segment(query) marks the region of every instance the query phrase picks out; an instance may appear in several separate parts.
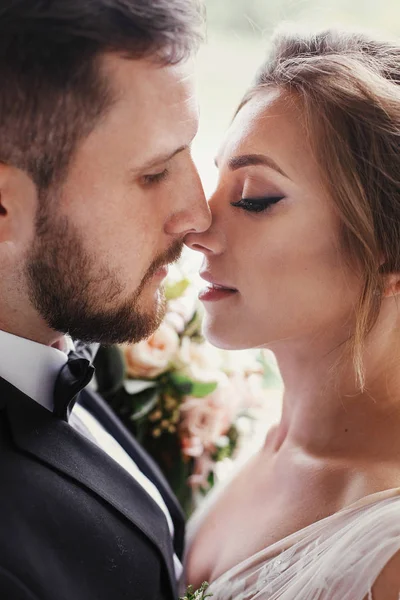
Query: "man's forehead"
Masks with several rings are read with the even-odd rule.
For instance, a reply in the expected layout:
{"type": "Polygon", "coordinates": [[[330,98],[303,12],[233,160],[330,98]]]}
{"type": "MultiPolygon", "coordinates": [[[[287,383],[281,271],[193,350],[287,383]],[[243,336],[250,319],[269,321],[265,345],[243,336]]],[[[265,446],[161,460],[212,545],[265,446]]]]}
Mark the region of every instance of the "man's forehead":
{"type": "Polygon", "coordinates": [[[129,147],[136,156],[135,162],[132,166],[132,170],[144,168],[163,163],[190,146],[198,130],[199,118],[198,103],[195,92],[193,72],[187,63],[173,67],[162,67],[143,59],[135,61],[109,55],[106,59],[112,85],[116,91],[116,101],[104,125],[114,137],[119,135],[126,139],[130,138],[129,147]]]}
{"type": "Polygon", "coordinates": [[[138,167],[150,167],[167,162],[183,151],[190,147],[198,131],[199,120],[197,104],[184,109],[169,112],[166,110],[161,110],[153,115],[150,110],[136,126],[132,125],[132,133],[135,137],[135,145],[139,146],[141,150],[138,167]]]}
{"type": "Polygon", "coordinates": [[[111,85],[119,98],[133,95],[140,99],[145,98],[149,100],[159,99],[164,103],[173,103],[180,100],[184,101],[194,95],[195,82],[193,61],[188,61],[175,65],[161,65],[150,58],[133,59],[122,57],[114,53],[105,53],[102,60],[102,65],[111,85]]]}
{"type": "Polygon", "coordinates": [[[138,61],[112,58],[113,62],[117,67],[111,73],[111,84],[116,93],[116,102],[121,111],[125,111],[130,114],[139,127],[145,118],[146,127],[151,122],[155,124],[167,120],[181,126],[193,127],[193,121],[198,122],[198,103],[195,91],[195,86],[193,73],[188,71],[187,65],[161,67],[147,60],[142,59],[138,61]]]}

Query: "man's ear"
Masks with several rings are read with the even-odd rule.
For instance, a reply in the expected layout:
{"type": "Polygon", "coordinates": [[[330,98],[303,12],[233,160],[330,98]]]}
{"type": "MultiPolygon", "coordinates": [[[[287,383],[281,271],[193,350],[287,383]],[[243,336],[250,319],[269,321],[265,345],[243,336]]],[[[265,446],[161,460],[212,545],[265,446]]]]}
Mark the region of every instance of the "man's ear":
{"type": "Polygon", "coordinates": [[[385,283],[383,295],[384,298],[396,296],[400,296],[400,272],[397,272],[388,274],[385,278],[385,283]]]}
{"type": "Polygon", "coordinates": [[[33,181],[26,172],[14,167],[0,162],[0,243],[11,241],[24,237],[33,225],[37,207],[37,196],[36,187],[33,181]]]}
{"type": "Polygon", "coordinates": [[[0,243],[9,241],[12,236],[10,215],[11,205],[9,195],[9,189],[10,167],[0,162],[0,243]]]}
{"type": "Polygon", "coordinates": [[[7,185],[7,179],[10,167],[9,166],[4,164],[5,163],[0,163],[0,216],[6,216],[7,214],[7,210],[4,203],[4,195],[2,192],[3,188],[7,185]]]}

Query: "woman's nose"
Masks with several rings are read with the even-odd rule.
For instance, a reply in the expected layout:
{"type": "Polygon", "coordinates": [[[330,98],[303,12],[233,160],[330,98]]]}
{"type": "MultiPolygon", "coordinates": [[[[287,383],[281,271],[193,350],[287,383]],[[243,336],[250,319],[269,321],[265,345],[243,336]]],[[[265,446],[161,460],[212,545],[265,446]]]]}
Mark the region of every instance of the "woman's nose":
{"type": "Polygon", "coordinates": [[[184,241],[185,245],[191,249],[195,251],[203,252],[205,254],[211,252],[210,244],[207,244],[206,237],[204,234],[190,233],[185,236],[184,241]]]}

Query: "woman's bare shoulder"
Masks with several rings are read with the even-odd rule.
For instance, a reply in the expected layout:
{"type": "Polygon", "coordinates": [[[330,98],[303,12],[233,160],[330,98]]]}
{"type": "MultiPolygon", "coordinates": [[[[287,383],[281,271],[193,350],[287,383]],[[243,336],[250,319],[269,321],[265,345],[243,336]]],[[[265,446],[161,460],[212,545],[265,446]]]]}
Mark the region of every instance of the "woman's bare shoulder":
{"type": "Polygon", "coordinates": [[[372,596],[373,600],[399,600],[400,596],[400,551],[398,551],[388,562],[380,573],[375,582],[372,589],[372,596]]]}

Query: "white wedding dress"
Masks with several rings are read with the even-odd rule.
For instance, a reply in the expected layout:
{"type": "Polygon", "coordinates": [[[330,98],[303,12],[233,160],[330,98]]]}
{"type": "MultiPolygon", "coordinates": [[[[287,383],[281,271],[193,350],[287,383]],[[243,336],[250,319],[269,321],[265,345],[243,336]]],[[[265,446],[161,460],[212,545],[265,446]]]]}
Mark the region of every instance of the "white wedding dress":
{"type": "MultiPolygon", "coordinates": [[[[400,549],[400,487],[370,495],[346,508],[299,531],[268,547],[237,565],[212,582],[206,593],[214,594],[210,600],[354,600],[374,599],[371,590],[374,582],[386,564],[400,549]]],[[[200,524],[207,515],[208,510],[218,492],[208,498],[188,524],[188,543],[189,547],[200,524]]]]}

